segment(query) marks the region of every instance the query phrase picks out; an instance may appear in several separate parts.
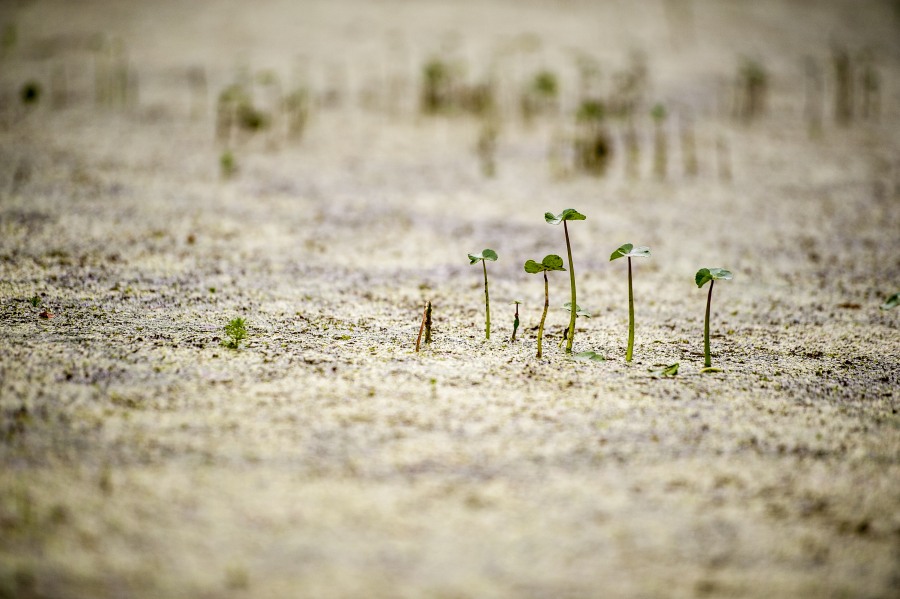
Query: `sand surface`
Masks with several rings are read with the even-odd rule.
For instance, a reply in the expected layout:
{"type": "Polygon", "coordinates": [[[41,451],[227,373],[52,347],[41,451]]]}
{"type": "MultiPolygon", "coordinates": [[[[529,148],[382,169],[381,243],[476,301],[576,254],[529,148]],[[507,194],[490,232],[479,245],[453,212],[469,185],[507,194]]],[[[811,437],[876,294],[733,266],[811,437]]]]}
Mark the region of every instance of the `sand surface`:
{"type": "Polygon", "coordinates": [[[540,1],[151,2],[4,1],[0,14],[0,597],[554,597],[896,597],[900,582],[900,309],[879,309],[900,287],[900,16],[896,2],[540,1]],[[587,175],[573,168],[572,145],[581,93],[608,99],[626,71],[642,61],[648,75],[632,118],[641,153],[629,160],[624,119],[606,119],[614,150],[605,175],[587,175]],[[460,112],[430,116],[419,111],[421,68],[433,56],[460,65],[461,82],[492,81],[497,91],[496,175],[485,177],[476,150],[484,119],[460,112]],[[606,360],[576,360],[559,348],[570,290],[567,273],[551,272],[543,359],[534,358],[544,292],[541,277],[523,272],[524,260],[566,253],[562,227],[548,225],[542,215],[567,208],[588,216],[570,226],[579,305],[593,314],[577,321],[574,352],[594,351],[606,360]],[[237,81],[245,81],[256,106],[274,119],[269,128],[216,137],[216,97],[237,81]],[[734,85],[743,59],[764,66],[768,84],[765,111],[755,119],[734,118],[743,97],[734,85]],[[519,92],[540,68],[558,74],[557,110],[522,121],[519,92]],[[651,246],[652,258],[634,261],[635,361],[626,364],[627,264],[608,255],[623,242],[651,246]],[[734,280],[716,282],[712,306],[712,361],[722,372],[702,374],[705,289],[693,284],[700,267],[728,267],[734,280]],[[835,47],[848,49],[855,84],[850,122],[836,121],[835,47]],[[309,120],[302,136],[290,137],[279,99],[301,87],[310,95],[309,120]],[[489,264],[492,336],[485,341],[483,275],[465,256],[492,247],[501,258],[489,264]],[[665,176],[655,174],[653,104],[665,104],[665,176]],[[433,343],[413,352],[425,300],[434,303],[433,343]],[[237,350],[224,347],[224,325],[244,317],[249,335],[237,350]],[[517,342],[509,343],[515,299],[523,301],[517,342]],[[42,90],[35,104],[20,101],[28,81],[42,90]],[[693,132],[697,166],[692,173],[684,132],[693,132]],[[220,160],[228,149],[238,170],[224,178],[220,160]],[[578,64],[596,66],[597,76],[582,80],[578,64]],[[876,80],[865,115],[866,77],[876,80]],[[653,375],[676,362],[677,377],[653,375]]]}

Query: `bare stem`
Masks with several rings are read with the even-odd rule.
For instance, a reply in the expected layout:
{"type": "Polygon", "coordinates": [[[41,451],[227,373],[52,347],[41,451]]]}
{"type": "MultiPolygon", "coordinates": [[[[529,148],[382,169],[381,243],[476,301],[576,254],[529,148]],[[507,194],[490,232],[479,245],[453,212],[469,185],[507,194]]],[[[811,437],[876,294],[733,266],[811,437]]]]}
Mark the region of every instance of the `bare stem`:
{"type": "Polygon", "coordinates": [[[415,349],[416,353],[420,351],[420,347],[422,336],[423,331],[425,326],[427,311],[427,306],[426,309],[423,313],[419,331],[417,338],[415,349]]]}
{"type": "Polygon", "coordinates": [[[573,344],[577,308],[576,297],[575,276],[570,243],[567,227],[567,221],[563,220],[564,229],[567,248],[567,252],[569,267],[571,294],[571,309],[570,320],[568,330],[566,349],[566,353],[571,353],[573,344]]]}
{"type": "Polygon", "coordinates": [[[633,357],[634,335],[635,331],[634,322],[634,306],[632,282],[632,263],[630,255],[628,258],[628,290],[629,312],[629,325],[628,344],[626,354],[626,362],[631,362],[633,357]]]}
{"type": "Polygon", "coordinates": [[[548,272],[544,271],[545,293],[545,301],[543,311],[538,330],[537,345],[537,358],[542,358],[542,340],[545,321],[549,306],[549,291],[547,273],[548,272]]]}
{"type": "Polygon", "coordinates": [[[425,315],[425,338],[424,340],[426,344],[430,344],[432,341],[431,335],[432,321],[432,305],[430,301],[426,302],[425,315]]]}
{"type": "Polygon", "coordinates": [[[712,293],[713,291],[714,280],[710,280],[710,288],[708,293],[708,297],[705,317],[704,340],[705,367],[711,367],[710,340],[710,314],[712,293]]]}
{"type": "Polygon", "coordinates": [[[489,302],[488,279],[486,269],[486,261],[482,258],[483,272],[484,270],[485,293],[486,315],[486,326],[485,330],[486,334],[486,339],[490,339],[490,313],[489,302]]]}

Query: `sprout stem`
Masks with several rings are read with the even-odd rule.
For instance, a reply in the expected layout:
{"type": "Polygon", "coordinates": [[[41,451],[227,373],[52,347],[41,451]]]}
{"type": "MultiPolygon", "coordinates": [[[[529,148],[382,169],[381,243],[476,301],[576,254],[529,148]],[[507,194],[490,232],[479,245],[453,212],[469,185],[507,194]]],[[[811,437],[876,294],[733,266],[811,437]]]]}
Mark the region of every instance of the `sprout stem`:
{"type": "Polygon", "coordinates": [[[711,301],[714,283],[714,280],[710,280],[710,286],[708,294],[708,298],[705,317],[704,342],[705,367],[711,367],[710,342],[710,317],[711,301]]]}
{"type": "Polygon", "coordinates": [[[537,345],[537,358],[542,358],[542,340],[545,321],[549,306],[549,290],[547,272],[546,270],[543,272],[545,285],[545,301],[542,315],[538,330],[537,345]]]}
{"type": "Polygon", "coordinates": [[[426,305],[425,312],[425,337],[424,342],[429,345],[432,341],[432,335],[431,337],[432,329],[432,305],[429,300],[426,305]]]}
{"type": "Polygon", "coordinates": [[[567,227],[567,221],[563,220],[564,229],[567,248],[567,252],[569,267],[571,294],[571,312],[567,338],[566,353],[571,353],[572,351],[574,333],[577,309],[576,296],[575,275],[570,242],[567,227]]]}
{"type": "Polygon", "coordinates": [[[628,344],[626,354],[626,362],[632,362],[634,339],[634,306],[632,282],[632,263],[630,255],[628,258],[628,291],[629,313],[629,325],[628,344]]]}
{"type": "Polygon", "coordinates": [[[490,313],[489,302],[488,279],[486,269],[486,260],[482,259],[482,263],[484,272],[485,292],[486,316],[486,326],[485,330],[486,334],[486,339],[490,339],[490,313]]]}

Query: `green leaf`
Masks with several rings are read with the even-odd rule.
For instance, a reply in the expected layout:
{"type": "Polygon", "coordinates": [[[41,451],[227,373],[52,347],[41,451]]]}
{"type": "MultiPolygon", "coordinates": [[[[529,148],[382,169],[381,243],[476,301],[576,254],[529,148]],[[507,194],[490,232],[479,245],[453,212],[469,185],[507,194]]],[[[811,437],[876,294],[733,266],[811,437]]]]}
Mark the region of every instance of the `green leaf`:
{"type": "Polygon", "coordinates": [[[606,357],[593,351],[584,351],[573,355],[573,359],[581,361],[605,361],[608,359],[606,357]]]}
{"type": "Polygon", "coordinates": [[[703,268],[698,271],[695,276],[695,281],[698,287],[701,288],[708,282],[712,280],[730,280],[733,278],[733,274],[729,271],[723,268],[703,268]]]}
{"type": "Polygon", "coordinates": [[[545,212],[545,220],[550,224],[556,225],[567,220],[585,220],[587,217],[573,209],[569,208],[556,216],[549,212],[545,212]]]}
{"type": "Polygon", "coordinates": [[[715,367],[706,367],[698,371],[702,374],[715,373],[719,373],[723,372],[723,369],[715,367]]]}
{"type": "Polygon", "coordinates": [[[630,243],[626,243],[621,246],[612,253],[610,257],[610,261],[623,257],[650,257],[650,248],[646,246],[635,247],[630,243]]]}
{"type": "Polygon", "coordinates": [[[656,370],[652,368],[648,370],[656,377],[662,376],[663,377],[673,377],[677,375],[679,370],[679,363],[674,363],[670,365],[658,364],[654,365],[657,367],[662,366],[664,367],[662,369],[656,370]]]}
{"type": "Polygon", "coordinates": [[[563,261],[561,257],[557,255],[552,254],[544,257],[541,263],[538,263],[532,260],[526,261],[524,268],[526,272],[533,274],[545,271],[563,271],[567,270],[563,266],[563,261]]]}
{"type": "Polygon", "coordinates": [[[884,304],[880,306],[880,310],[889,310],[899,305],[900,305],[900,293],[896,293],[889,298],[888,298],[884,304]]]}
{"type": "Polygon", "coordinates": [[[484,249],[481,253],[473,255],[474,254],[467,254],[470,261],[470,264],[474,264],[482,260],[487,260],[496,261],[498,257],[497,253],[491,249],[484,249]]]}
{"type": "MultiPolygon", "coordinates": [[[[576,316],[581,317],[585,317],[590,318],[593,316],[587,311],[583,310],[580,306],[576,304],[575,309],[576,307],[576,316]]],[[[565,302],[562,307],[571,313],[571,302],[565,302]]]]}

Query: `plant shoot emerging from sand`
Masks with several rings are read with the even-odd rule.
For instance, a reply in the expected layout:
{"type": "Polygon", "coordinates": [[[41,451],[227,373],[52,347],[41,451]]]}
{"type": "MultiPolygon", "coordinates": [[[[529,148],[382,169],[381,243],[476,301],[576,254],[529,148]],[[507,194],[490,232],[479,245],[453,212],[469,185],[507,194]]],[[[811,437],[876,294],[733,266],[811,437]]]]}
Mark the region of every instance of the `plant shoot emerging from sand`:
{"type": "Polygon", "coordinates": [[[710,283],[705,316],[704,339],[704,352],[705,360],[704,365],[707,369],[711,367],[710,341],[710,317],[712,293],[715,280],[730,280],[734,277],[731,272],[723,268],[703,268],[698,271],[695,276],[695,282],[700,289],[708,282],[710,283]]]}
{"type": "MultiPolygon", "coordinates": [[[[567,226],[567,221],[574,220],[585,220],[587,217],[570,208],[555,216],[550,212],[545,213],[545,219],[547,223],[555,225],[562,223],[564,227],[565,238],[566,242],[570,281],[571,297],[571,305],[577,307],[576,298],[576,289],[574,269],[572,258],[571,246],[567,226]]],[[[572,352],[576,316],[577,308],[576,311],[572,311],[570,317],[570,322],[567,331],[567,336],[566,353],[572,352]]]]}
{"type": "Polygon", "coordinates": [[[544,257],[540,264],[530,259],[524,265],[525,271],[530,274],[543,273],[545,293],[545,299],[543,311],[538,330],[537,343],[537,358],[542,358],[542,340],[545,321],[549,306],[549,290],[547,272],[552,270],[563,271],[567,270],[563,266],[563,261],[560,256],[551,254],[544,257]]]}
{"type": "Polygon", "coordinates": [[[515,305],[515,314],[513,324],[513,328],[510,340],[513,344],[516,340],[516,336],[517,330],[520,324],[519,315],[519,305],[522,303],[521,300],[514,300],[510,303],[515,305]]]}
{"type": "Polygon", "coordinates": [[[632,280],[632,264],[631,259],[634,257],[650,257],[650,247],[643,246],[635,247],[630,243],[626,243],[621,246],[612,253],[610,257],[610,261],[623,257],[628,258],[628,295],[629,317],[629,324],[628,341],[626,353],[626,362],[632,362],[635,330],[634,317],[634,306],[632,280]]]}
{"type": "Polygon", "coordinates": [[[229,341],[223,341],[223,345],[230,349],[238,349],[240,342],[247,337],[247,332],[244,319],[239,317],[231,320],[224,328],[225,334],[229,337],[229,341]]]}
{"type": "Polygon", "coordinates": [[[477,255],[467,254],[471,265],[481,262],[483,267],[484,277],[485,300],[486,312],[485,338],[490,340],[490,318],[489,295],[488,278],[486,268],[486,260],[496,261],[498,257],[497,253],[491,249],[485,249],[477,255]]]}

